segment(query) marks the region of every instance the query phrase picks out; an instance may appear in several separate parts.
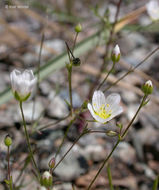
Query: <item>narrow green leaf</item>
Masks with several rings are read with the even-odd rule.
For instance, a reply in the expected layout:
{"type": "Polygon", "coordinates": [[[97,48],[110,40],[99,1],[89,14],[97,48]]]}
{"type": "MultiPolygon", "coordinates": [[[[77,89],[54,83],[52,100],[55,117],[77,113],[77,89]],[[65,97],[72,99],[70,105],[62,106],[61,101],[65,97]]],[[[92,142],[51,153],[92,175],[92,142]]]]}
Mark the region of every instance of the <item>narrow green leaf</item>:
{"type": "Polygon", "coordinates": [[[154,182],[152,190],[157,190],[159,178],[159,177],[158,175],[154,182]]]}
{"type": "Polygon", "coordinates": [[[111,170],[109,166],[109,164],[107,164],[107,173],[109,182],[110,190],[114,190],[113,184],[112,183],[112,179],[111,170]]]}

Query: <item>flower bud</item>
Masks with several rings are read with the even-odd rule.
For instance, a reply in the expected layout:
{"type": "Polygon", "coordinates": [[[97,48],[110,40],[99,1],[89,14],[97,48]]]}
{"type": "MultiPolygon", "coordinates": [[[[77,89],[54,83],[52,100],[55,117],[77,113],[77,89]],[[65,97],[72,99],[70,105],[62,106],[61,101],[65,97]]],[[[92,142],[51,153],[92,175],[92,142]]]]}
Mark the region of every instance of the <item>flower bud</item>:
{"type": "Polygon", "coordinates": [[[12,144],[12,140],[10,136],[8,135],[7,135],[4,140],[5,145],[8,147],[12,144]]]}
{"type": "Polygon", "coordinates": [[[114,137],[117,136],[117,132],[110,130],[111,131],[107,131],[106,134],[106,135],[110,137],[114,137]]]}
{"type": "Polygon", "coordinates": [[[50,169],[53,169],[55,165],[55,158],[54,157],[50,160],[49,164],[48,164],[50,169]]]}
{"type": "Polygon", "coordinates": [[[80,23],[79,24],[75,26],[75,32],[79,33],[80,32],[82,31],[82,27],[80,23]]]}
{"type": "Polygon", "coordinates": [[[119,62],[120,58],[121,55],[119,46],[117,45],[116,45],[113,50],[112,53],[112,54],[111,58],[113,62],[119,62]]]}
{"type": "Polygon", "coordinates": [[[37,81],[33,74],[32,70],[25,70],[22,74],[18,69],[17,71],[16,69],[12,71],[10,75],[11,85],[13,93],[15,97],[18,101],[26,101],[28,99],[32,92],[35,86],[36,81],[37,81]]]}
{"type": "Polygon", "coordinates": [[[81,62],[79,58],[74,58],[72,62],[73,66],[80,66],[81,62]]]}
{"type": "Polygon", "coordinates": [[[42,176],[40,181],[42,186],[45,186],[46,188],[51,187],[53,182],[53,178],[51,174],[49,173],[51,172],[45,171],[42,176]]]}
{"type": "Polygon", "coordinates": [[[153,90],[153,86],[151,80],[149,80],[143,85],[142,86],[142,91],[145,92],[143,93],[147,95],[152,94],[153,90]]]}

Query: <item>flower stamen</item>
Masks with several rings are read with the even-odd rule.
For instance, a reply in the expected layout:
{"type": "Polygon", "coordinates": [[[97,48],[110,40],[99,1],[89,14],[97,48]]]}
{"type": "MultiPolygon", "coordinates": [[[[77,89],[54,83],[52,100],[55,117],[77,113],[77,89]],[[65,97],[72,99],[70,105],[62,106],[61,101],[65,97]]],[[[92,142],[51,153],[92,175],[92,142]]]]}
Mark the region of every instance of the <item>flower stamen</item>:
{"type": "MultiPolygon", "coordinates": [[[[102,118],[102,119],[106,119],[110,117],[112,112],[111,110],[106,110],[105,106],[103,103],[99,109],[99,111],[95,111],[95,114],[102,118]]],[[[109,107],[111,105],[107,104],[106,107],[109,107]]]]}

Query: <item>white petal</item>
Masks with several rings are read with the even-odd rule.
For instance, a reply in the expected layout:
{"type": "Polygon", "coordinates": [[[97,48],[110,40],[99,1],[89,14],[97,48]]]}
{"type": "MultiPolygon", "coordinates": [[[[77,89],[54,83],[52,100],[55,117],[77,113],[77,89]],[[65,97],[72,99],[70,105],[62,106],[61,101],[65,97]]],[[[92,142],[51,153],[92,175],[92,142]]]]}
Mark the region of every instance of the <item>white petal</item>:
{"type": "Polygon", "coordinates": [[[113,93],[109,95],[106,99],[106,104],[110,104],[108,105],[113,106],[120,103],[121,98],[119,94],[115,93],[113,93]]]}
{"type": "Polygon", "coordinates": [[[30,80],[34,79],[34,75],[32,70],[25,70],[22,75],[24,80],[30,80]]]}
{"type": "Polygon", "coordinates": [[[91,104],[89,102],[87,106],[93,118],[97,121],[104,124],[105,123],[109,120],[108,119],[104,119],[95,114],[95,113],[91,104]]]}
{"type": "Polygon", "coordinates": [[[112,110],[112,114],[109,118],[109,120],[110,120],[123,112],[123,110],[122,106],[117,106],[116,109],[112,110]]]}
{"type": "Polygon", "coordinates": [[[103,92],[99,90],[100,91],[95,91],[93,95],[92,101],[93,109],[96,111],[98,111],[103,103],[105,105],[106,104],[106,100],[103,92]]]}
{"type": "Polygon", "coordinates": [[[30,81],[29,88],[30,91],[32,91],[36,85],[37,79],[35,77],[34,79],[30,81]]]}
{"type": "Polygon", "coordinates": [[[116,45],[113,50],[113,52],[117,57],[120,53],[120,49],[118,45],[116,45]]]}
{"type": "Polygon", "coordinates": [[[12,89],[14,91],[18,90],[17,89],[17,82],[19,79],[20,74],[21,76],[21,72],[15,69],[11,72],[10,77],[12,89]]]}

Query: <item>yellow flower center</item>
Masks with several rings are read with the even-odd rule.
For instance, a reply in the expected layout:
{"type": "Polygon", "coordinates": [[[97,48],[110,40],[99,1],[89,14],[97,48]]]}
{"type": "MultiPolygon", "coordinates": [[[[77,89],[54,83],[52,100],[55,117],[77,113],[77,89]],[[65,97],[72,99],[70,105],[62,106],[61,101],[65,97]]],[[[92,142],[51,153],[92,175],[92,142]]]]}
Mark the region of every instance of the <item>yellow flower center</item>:
{"type": "Polygon", "coordinates": [[[105,106],[103,103],[99,109],[100,110],[94,113],[103,119],[106,119],[110,117],[112,112],[111,110],[106,110],[106,107],[108,108],[110,105],[108,104],[105,106]]]}

